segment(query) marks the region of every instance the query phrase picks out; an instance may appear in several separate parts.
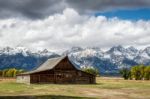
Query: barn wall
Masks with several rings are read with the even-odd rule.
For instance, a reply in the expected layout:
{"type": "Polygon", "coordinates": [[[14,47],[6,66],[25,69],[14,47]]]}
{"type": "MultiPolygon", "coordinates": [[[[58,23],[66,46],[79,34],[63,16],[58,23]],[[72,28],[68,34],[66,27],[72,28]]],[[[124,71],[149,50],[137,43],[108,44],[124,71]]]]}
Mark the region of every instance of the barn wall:
{"type": "Polygon", "coordinates": [[[30,84],[30,75],[19,75],[18,77],[17,75],[16,82],[19,83],[25,83],[30,84]]]}
{"type": "Polygon", "coordinates": [[[82,71],[78,71],[76,77],[76,81],[75,79],[76,83],[83,84],[92,84],[96,83],[95,78],[95,76],[88,73],[82,71]]]}
{"type": "Polygon", "coordinates": [[[95,76],[78,70],[59,70],[61,71],[56,71],[55,74],[56,79],[56,83],[61,83],[59,84],[64,83],[73,83],[76,84],[74,83],[79,84],[94,84],[95,82],[95,76]]]}
{"type": "Polygon", "coordinates": [[[54,75],[52,74],[34,74],[32,75],[31,75],[30,79],[30,83],[54,83],[54,75]]]}

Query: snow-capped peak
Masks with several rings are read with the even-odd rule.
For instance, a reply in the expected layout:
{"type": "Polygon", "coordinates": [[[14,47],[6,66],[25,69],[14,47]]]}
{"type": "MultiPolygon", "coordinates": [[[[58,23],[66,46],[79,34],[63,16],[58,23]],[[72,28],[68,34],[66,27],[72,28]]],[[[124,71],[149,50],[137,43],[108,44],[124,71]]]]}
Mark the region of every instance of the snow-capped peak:
{"type": "Polygon", "coordinates": [[[124,53],[126,49],[120,45],[116,46],[115,46],[111,48],[111,49],[107,51],[108,54],[121,55],[122,55],[123,51],[124,53]]]}
{"type": "Polygon", "coordinates": [[[72,47],[72,48],[64,52],[63,55],[67,55],[71,53],[76,53],[74,52],[82,51],[84,49],[80,47],[72,47]]]}
{"type": "Polygon", "coordinates": [[[51,52],[46,49],[39,51],[31,50],[27,48],[23,47],[18,47],[14,48],[8,47],[4,47],[6,48],[1,48],[0,51],[0,55],[4,54],[7,55],[15,55],[20,53],[21,54],[24,56],[34,55],[37,56],[49,56],[54,54],[56,53],[51,52]]]}
{"type": "Polygon", "coordinates": [[[150,61],[150,47],[145,48],[144,50],[140,50],[140,51],[137,58],[136,59],[137,62],[142,64],[145,63],[149,63],[150,61]]]}
{"type": "Polygon", "coordinates": [[[149,56],[150,54],[150,47],[147,47],[142,51],[148,54],[149,56]]]}
{"type": "Polygon", "coordinates": [[[43,56],[49,56],[55,54],[55,53],[48,51],[50,50],[45,49],[37,52],[39,53],[39,54],[43,56]]]}
{"type": "Polygon", "coordinates": [[[127,48],[127,50],[137,53],[138,51],[135,47],[131,46],[127,48]]]}
{"type": "Polygon", "coordinates": [[[6,54],[11,55],[16,54],[16,51],[15,53],[14,48],[8,47],[4,47],[6,48],[2,48],[0,51],[0,54],[6,54]]]}
{"type": "Polygon", "coordinates": [[[116,46],[113,47],[109,49],[111,50],[106,51],[110,53],[113,52],[117,51],[121,52],[125,50],[125,48],[124,48],[120,45],[116,46]]]}
{"type": "Polygon", "coordinates": [[[83,49],[84,48],[78,47],[72,47],[71,50],[74,51],[79,51],[83,49]]]}

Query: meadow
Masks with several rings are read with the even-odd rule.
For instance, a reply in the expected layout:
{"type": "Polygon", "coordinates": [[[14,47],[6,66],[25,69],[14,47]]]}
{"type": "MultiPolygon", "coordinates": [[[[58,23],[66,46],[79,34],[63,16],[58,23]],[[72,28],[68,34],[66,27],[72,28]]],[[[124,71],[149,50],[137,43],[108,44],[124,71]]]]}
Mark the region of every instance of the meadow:
{"type": "Polygon", "coordinates": [[[121,78],[117,77],[97,77],[96,84],[33,84],[27,85],[29,84],[24,84],[16,83],[16,79],[12,79],[2,78],[0,80],[0,98],[4,98],[5,99],[9,98],[14,99],[30,99],[39,99],[43,98],[48,99],[150,99],[150,81],[142,80],[125,80],[121,78]]]}

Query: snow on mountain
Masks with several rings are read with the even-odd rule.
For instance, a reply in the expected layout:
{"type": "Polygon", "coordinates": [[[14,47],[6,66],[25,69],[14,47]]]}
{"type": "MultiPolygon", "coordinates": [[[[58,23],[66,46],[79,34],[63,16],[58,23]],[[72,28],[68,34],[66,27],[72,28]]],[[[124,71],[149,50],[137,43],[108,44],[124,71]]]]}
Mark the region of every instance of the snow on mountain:
{"type": "Polygon", "coordinates": [[[30,50],[26,48],[22,47],[10,48],[12,47],[7,47],[3,48],[0,48],[0,69],[13,68],[19,68],[27,70],[30,70],[36,67],[37,66],[38,66],[44,62],[49,58],[58,57],[59,55],[55,53],[49,51],[45,49],[43,50],[38,51],[30,50]]]}
{"type": "Polygon", "coordinates": [[[127,48],[125,48],[119,45],[120,46],[115,46],[111,48],[107,51],[103,51],[99,48],[80,48],[80,50],[74,50],[76,51],[70,49],[68,54],[71,60],[75,62],[78,65],[82,67],[91,66],[98,68],[100,71],[104,73],[109,72],[115,72],[124,67],[130,67],[139,64],[150,64],[150,47],[145,48],[145,49],[140,51],[132,46],[127,48]]]}
{"type": "Polygon", "coordinates": [[[112,63],[115,63],[119,65],[121,64],[121,60],[122,62],[124,58],[123,52],[125,52],[125,48],[123,48],[123,47],[119,45],[120,46],[115,46],[111,48],[111,49],[106,52],[106,54],[110,55],[110,59],[112,63]]]}
{"type": "Polygon", "coordinates": [[[14,48],[8,47],[4,47],[6,48],[1,48],[0,51],[0,55],[4,54],[7,55],[14,55],[18,53],[21,53],[25,56],[27,56],[27,54],[29,50],[23,47],[18,47],[14,48]]]}
{"type": "Polygon", "coordinates": [[[74,52],[82,51],[84,49],[80,47],[72,47],[72,48],[64,52],[63,55],[67,55],[71,53],[76,53],[74,52]]]}
{"type": "Polygon", "coordinates": [[[126,57],[127,58],[132,60],[138,55],[139,51],[135,48],[132,46],[130,47],[128,47],[124,53],[124,54],[126,57]]]}
{"type": "Polygon", "coordinates": [[[135,59],[136,62],[140,64],[150,64],[150,47],[145,48],[144,50],[140,50],[139,53],[135,59]]]}
{"type": "MultiPolygon", "coordinates": [[[[125,48],[119,45],[120,46],[115,46],[106,51],[101,50],[99,47],[95,47],[91,48],[90,47],[86,48],[77,47],[73,47],[70,49],[64,52],[62,55],[68,55],[71,61],[79,67],[94,67],[100,70],[101,73],[114,73],[118,72],[118,70],[124,67],[130,67],[135,65],[140,64],[150,65],[150,47],[148,47],[142,50],[139,50],[131,46],[132,47],[129,47],[125,48]]],[[[21,68],[29,70],[39,65],[49,58],[56,57],[60,56],[59,55],[50,51],[49,51],[46,49],[38,51],[30,50],[26,48],[22,47],[10,48],[12,47],[7,47],[3,48],[0,48],[0,69],[12,67],[21,68]]]]}
{"type": "Polygon", "coordinates": [[[8,47],[0,49],[0,54],[3,54],[12,55],[16,54],[16,51],[12,51],[15,49],[8,47]]]}
{"type": "Polygon", "coordinates": [[[8,47],[4,47],[6,48],[1,48],[0,51],[0,55],[4,54],[5,55],[15,55],[20,53],[24,56],[27,56],[32,55],[40,57],[41,56],[48,56],[55,55],[55,53],[53,52],[48,51],[47,49],[35,51],[34,50],[30,50],[24,47],[18,47],[14,48],[8,47]]]}
{"type": "Polygon", "coordinates": [[[86,48],[88,49],[83,49],[79,51],[78,51],[71,53],[75,56],[86,57],[96,56],[99,57],[103,56],[103,52],[99,49],[100,50],[96,50],[91,48],[86,48]]]}
{"type": "Polygon", "coordinates": [[[125,48],[123,48],[123,47],[119,45],[120,46],[115,46],[113,47],[109,50],[106,52],[108,53],[116,55],[122,55],[123,53],[121,52],[125,52],[125,48]]]}

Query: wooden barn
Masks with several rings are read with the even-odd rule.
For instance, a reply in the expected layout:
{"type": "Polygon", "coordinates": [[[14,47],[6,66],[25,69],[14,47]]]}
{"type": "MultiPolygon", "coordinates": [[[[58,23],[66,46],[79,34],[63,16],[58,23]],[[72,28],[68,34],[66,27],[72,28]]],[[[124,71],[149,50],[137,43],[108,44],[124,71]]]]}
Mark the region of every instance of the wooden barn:
{"type": "Polygon", "coordinates": [[[74,65],[72,63],[66,55],[65,57],[61,57],[49,59],[44,63],[36,69],[35,70],[24,73],[17,75],[17,82],[22,83],[29,83],[27,84],[34,83],[46,83],[65,84],[69,83],[78,84],[84,83],[82,84],[91,84],[96,83],[95,75],[90,74],[85,72],[78,68],[74,65]]]}

